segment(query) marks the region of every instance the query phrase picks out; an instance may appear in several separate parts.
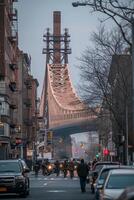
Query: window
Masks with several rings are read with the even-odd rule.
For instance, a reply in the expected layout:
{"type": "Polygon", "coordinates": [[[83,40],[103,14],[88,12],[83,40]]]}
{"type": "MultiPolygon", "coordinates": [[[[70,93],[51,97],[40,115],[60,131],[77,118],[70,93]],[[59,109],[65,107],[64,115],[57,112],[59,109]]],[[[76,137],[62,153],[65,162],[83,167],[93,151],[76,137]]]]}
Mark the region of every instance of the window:
{"type": "Polygon", "coordinates": [[[117,175],[113,174],[115,175],[111,175],[109,178],[106,188],[109,189],[123,189],[130,186],[134,185],[134,174],[115,174],[117,175]]]}
{"type": "Polygon", "coordinates": [[[20,166],[18,162],[0,162],[0,173],[4,172],[2,173],[9,172],[18,172],[19,173],[21,171],[20,166]]]}

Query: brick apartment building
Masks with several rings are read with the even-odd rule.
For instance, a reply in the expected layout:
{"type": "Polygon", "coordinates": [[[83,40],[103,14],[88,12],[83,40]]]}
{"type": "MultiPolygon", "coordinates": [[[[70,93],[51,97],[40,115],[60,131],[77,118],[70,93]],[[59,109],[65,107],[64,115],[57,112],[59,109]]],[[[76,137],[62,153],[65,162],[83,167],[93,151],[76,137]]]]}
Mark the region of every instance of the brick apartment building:
{"type": "Polygon", "coordinates": [[[132,129],[132,69],[131,56],[129,55],[114,55],[112,60],[109,77],[109,81],[112,87],[112,108],[113,112],[111,113],[112,125],[113,140],[116,146],[117,152],[119,158],[123,163],[127,163],[126,156],[126,148],[128,148],[128,158],[129,162],[133,162],[134,160],[134,143],[132,129]]]}
{"type": "Polygon", "coordinates": [[[35,141],[37,129],[37,91],[38,83],[37,79],[34,79],[30,72],[30,59],[27,54],[19,50],[18,43],[18,34],[17,25],[18,21],[17,16],[17,11],[14,6],[14,4],[18,0],[0,0],[0,159],[6,159],[10,157],[22,157],[27,158],[27,152],[28,148],[32,148],[32,145],[35,141]]]}

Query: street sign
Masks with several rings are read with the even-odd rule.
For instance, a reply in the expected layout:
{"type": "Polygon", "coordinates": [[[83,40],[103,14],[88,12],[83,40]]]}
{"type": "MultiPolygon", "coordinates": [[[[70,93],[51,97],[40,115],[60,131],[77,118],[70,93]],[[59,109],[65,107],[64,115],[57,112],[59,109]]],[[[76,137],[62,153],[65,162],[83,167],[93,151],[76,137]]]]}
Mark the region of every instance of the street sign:
{"type": "Polygon", "coordinates": [[[115,152],[112,152],[112,151],[108,154],[111,156],[115,156],[115,152]]]}

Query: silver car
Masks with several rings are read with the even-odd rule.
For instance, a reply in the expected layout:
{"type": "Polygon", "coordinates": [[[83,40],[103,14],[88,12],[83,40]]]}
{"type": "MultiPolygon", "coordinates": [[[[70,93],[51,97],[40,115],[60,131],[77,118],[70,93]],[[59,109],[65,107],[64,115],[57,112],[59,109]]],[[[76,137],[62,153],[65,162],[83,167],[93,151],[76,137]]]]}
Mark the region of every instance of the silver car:
{"type": "Polygon", "coordinates": [[[115,200],[134,200],[134,186],[131,187],[129,187],[124,190],[118,198],[118,199],[115,200]]]}
{"type": "Polygon", "coordinates": [[[100,200],[113,200],[119,197],[120,195],[126,187],[133,186],[134,184],[134,169],[114,169],[110,170],[106,179],[104,185],[100,185],[99,184],[98,189],[100,189],[100,200]]]}
{"type": "Polygon", "coordinates": [[[117,168],[122,169],[128,169],[133,168],[134,170],[134,166],[119,165],[104,165],[100,172],[99,173],[99,174],[94,187],[95,187],[95,200],[100,200],[100,191],[99,187],[102,187],[104,184],[110,170],[115,169],[119,169],[117,168]]]}

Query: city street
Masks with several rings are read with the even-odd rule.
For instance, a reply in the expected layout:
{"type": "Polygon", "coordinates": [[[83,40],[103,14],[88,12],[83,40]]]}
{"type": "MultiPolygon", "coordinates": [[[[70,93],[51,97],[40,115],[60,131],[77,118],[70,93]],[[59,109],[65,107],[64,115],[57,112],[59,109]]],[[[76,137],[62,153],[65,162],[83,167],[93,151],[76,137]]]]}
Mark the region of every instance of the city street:
{"type": "MultiPolygon", "coordinates": [[[[49,176],[45,176],[45,177],[41,174],[39,174],[37,178],[35,177],[33,173],[30,176],[31,184],[31,188],[30,195],[25,199],[30,200],[64,200],[92,200],[93,198],[93,196],[90,191],[89,186],[88,184],[87,187],[87,192],[85,193],[81,193],[79,185],[79,180],[77,176],[72,179],[71,180],[69,176],[66,177],[68,178],[63,178],[63,176],[62,174],[58,177],[55,176],[55,174],[53,174],[49,176]]],[[[9,199],[15,199],[19,200],[23,198],[19,198],[18,196],[13,195],[11,196],[0,196],[0,199],[6,200],[9,199]]]]}

